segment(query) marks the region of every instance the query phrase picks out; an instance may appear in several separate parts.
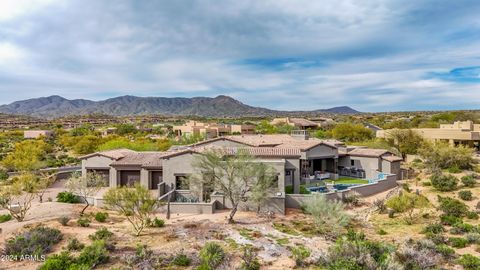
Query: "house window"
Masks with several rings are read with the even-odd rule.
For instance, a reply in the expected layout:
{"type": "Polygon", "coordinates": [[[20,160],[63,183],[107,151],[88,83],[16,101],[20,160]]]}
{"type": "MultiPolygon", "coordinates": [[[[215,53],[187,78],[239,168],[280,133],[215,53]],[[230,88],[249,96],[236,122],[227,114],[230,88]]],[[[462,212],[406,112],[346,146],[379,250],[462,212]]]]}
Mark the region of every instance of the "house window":
{"type": "Polygon", "coordinates": [[[189,190],[189,186],[188,177],[186,176],[176,176],[176,189],[179,190],[189,190]]]}
{"type": "Polygon", "coordinates": [[[351,160],[351,166],[355,166],[355,160],[351,160]]]}

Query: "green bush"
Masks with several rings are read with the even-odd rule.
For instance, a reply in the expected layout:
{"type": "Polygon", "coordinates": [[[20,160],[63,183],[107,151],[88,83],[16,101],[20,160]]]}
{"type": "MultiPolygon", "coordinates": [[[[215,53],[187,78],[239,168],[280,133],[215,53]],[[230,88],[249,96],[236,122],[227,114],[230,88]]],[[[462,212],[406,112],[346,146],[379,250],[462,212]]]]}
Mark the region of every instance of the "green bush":
{"type": "Polygon", "coordinates": [[[449,168],[448,167],[448,172],[451,173],[455,174],[460,173],[463,171],[457,166],[453,166],[449,168]]]}
{"type": "Polygon", "coordinates": [[[242,261],[242,266],[241,264],[240,270],[259,270],[261,265],[257,257],[257,253],[254,247],[250,245],[247,245],[242,248],[243,253],[241,257],[242,261]]]}
{"type": "MultiPolygon", "coordinates": [[[[299,193],[300,194],[311,194],[311,193],[305,186],[301,185],[300,184],[299,193]]],[[[288,194],[293,194],[294,190],[293,191],[293,186],[291,185],[285,187],[285,193],[288,194]]]]}
{"type": "Polygon", "coordinates": [[[56,199],[57,197],[57,202],[68,203],[79,203],[79,200],[77,196],[71,192],[65,191],[57,194],[56,199]]]}
{"type": "Polygon", "coordinates": [[[72,251],[77,251],[82,250],[85,246],[84,244],[80,242],[77,238],[73,238],[69,240],[67,246],[67,250],[72,251]]]}
{"type": "Polygon", "coordinates": [[[72,269],[71,266],[75,262],[75,258],[68,252],[64,251],[59,254],[55,254],[53,255],[48,257],[43,264],[37,269],[42,270],[67,270],[72,269]]]}
{"type": "Polygon", "coordinates": [[[432,184],[432,186],[436,188],[437,190],[445,192],[446,191],[452,191],[456,189],[457,187],[458,180],[455,176],[451,175],[437,174],[435,174],[431,176],[430,180],[432,184]]]}
{"type": "Polygon", "coordinates": [[[438,234],[445,232],[445,231],[444,227],[440,224],[436,223],[437,224],[430,224],[428,225],[423,229],[423,233],[427,233],[438,234]]]}
{"type": "Polygon", "coordinates": [[[432,186],[432,185],[431,181],[424,181],[423,183],[422,181],[422,186],[432,186]]]}
{"type": "Polygon", "coordinates": [[[480,269],[480,257],[474,256],[470,254],[463,254],[457,261],[457,263],[461,265],[466,270],[476,270],[480,269]]]}
{"type": "Polygon", "coordinates": [[[446,215],[450,215],[458,217],[462,217],[465,216],[468,211],[468,206],[464,203],[456,199],[448,197],[444,197],[438,196],[438,200],[440,204],[439,206],[440,210],[444,212],[446,215]]]}
{"type": "Polygon", "coordinates": [[[9,255],[18,257],[28,255],[33,255],[40,256],[50,252],[53,246],[58,243],[62,240],[62,235],[59,230],[40,226],[30,229],[29,231],[25,232],[7,240],[5,246],[4,253],[9,255]]]}
{"type": "Polygon", "coordinates": [[[467,190],[463,190],[459,192],[458,191],[458,195],[462,200],[466,201],[470,201],[473,200],[473,196],[471,191],[467,190]]]}
{"type": "Polygon", "coordinates": [[[441,254],[444,258],[450,259],[451,258],[455,255],[455,250],[444,244],[440,244],[436,246],[436,251],[441,254]]]}
{"type": "Polygon", "coordinates": [[[472,219],[475,220],[479,219],[479,217],[478,213],[477,213],[473,211],[468,211],[470,212],[467,212],[466,216],[468,219],[472,219]]]}
{"type": "Polygon", "coordinates": [[[448,243],[453,247],[458,248],[463,248],[467,246],[468,244],[468,243],[467,239],[459,237],[451,237],[448,239],[448,243]]]}
{"type": "Polygon", "coordinates": [[[92,268],[95,266],[108,262],[109,258],[108,253],[105,242],[101,240],[94,241],[91,245],[84,248],[77,259],[78,264],[88,266],[92,268]]]}
{"type": "Polygon", "coordinates": [[[471,188],[475,186],[476,182],[476,180],[474,176],[472,175],[465,175],[467,176],[463,176],[461,179],[462,182],[465,187],[469,187],[471,188]]]}
{"type": "Polygon", "coordinates": [[[152,227],[164,227],[165,225],[165,221],[162,219],[160,219],[156,217],[150,222],[149,226],[152,227]]]}
{"type": "Polygon", "coordinates": [[[80,218],[77,220],[77,224],[82,227],[89,227],[90,225],[90,219],[86,218],[80,218]]]}
{"type": "Polygon", "coordinates": [[[3,223],[11,220],[12,218],[13,217],[9,214],[2,214],[4,215],[0,215],[0,223],[3,223]]]}
{"type": "Polygon", "coordinates": [[[172,264],[178,266],[189,266],[191,264],[191,260],[188,256],[183,253],[179,253],[181,254],[176,255],[172,261],[172,264]]]}
{"type": "Polygon", "coordinates": [[[63,226],[67,226],[69,221],[70,221],[70,217],[66,216],[62,216],[58,218],[58,222],[63,226]]]}
{"type": "Polygon", "coordinates": [[[324,195],[315,194],[312,198],[305,203],[305,209],[306,213],[312,215],[315,223],[316,228],[322,233],[331,234],[338,234],[345,227],[349,224],[350,220],[350,216],[346,213],[344,209],[344,205],[340,202],[336,201],[330,201],[326,199],[324,195]]]}
{"type": "Polygon", "coordinates": [[[459,222],[455,224],[454,224],[450,232],[453,234],[461,234],[470,232],[474,232],[477,230],[476,227],[470,224],[466,223],[459,222]]]}
{"type": "Polygon", "coordinates": [[[95,220],[102,223],[105,222],[108,217],[108,213],[104,212],[97,212],[95,215],[95,220]]]}
{"type": "Polygon", "coordinates": [[[451,215],[442,215],[440,216],[441,224],[443,225],[452,226],[457,223],[461,223],[463,218],[451,215]]]}
{"type": "Polygon", "coordinates": [[[99,229],[94,233],[89,235],[89,239],[93,241],[100,240],[108,241],[109,240],[113,237],[114,234],[107,229],[106,227],[103,227],[99,229]]]}
{"type": "Polygon", "coordinates": [[[224,250],[223,249],[219,244],[213,242],[209,242],[205,244],[205,245],[200,251],[201,267],[206,270],[212,270],[217,268],[224,260],[226,255],[224,250]]]}
{"type": "Polygon", "coordinates": [[[292,247],[291,250],[292,258],[294,259],[296,266],[305,266],[306,264],[305,260],[311,255],[311,251],[305,247],[303,246],[295,246],[297,247],[292,247]]]}

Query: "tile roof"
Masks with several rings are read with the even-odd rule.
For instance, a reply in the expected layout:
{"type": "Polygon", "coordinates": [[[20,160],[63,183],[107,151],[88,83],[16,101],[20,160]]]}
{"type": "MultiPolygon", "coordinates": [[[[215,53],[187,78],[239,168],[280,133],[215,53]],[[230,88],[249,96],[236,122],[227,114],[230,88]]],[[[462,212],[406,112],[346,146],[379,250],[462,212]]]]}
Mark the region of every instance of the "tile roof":
{"type": "Polygon", "coordinates": [[[79,157],[79,159],[84,159],[95,156],[99,155],[102,156],[107,157],[112,159],[117,160],[126,156],[127,154],[132,153],[136,153],[135,151],[128,149],[114,149],[116,150],[111,150],[99,152],[97,152],[79,157]]]}
{"type": "Polygon", "coordinates": [[[245,144],[249,146],[256,147],[268,147],[291,148],[297,148],[304,151],[309,149],[315,146],[322,144],[328,145],[337,149],[337,145],[341,142],[333,140],[322,140],[314,138],[305,139],[295,138],[289,135],[285,134],[276,134],[274,135],[242,135],[226,136],[225,139],[245,144]]]}
{"type": "Polygon", "coordinates": [[[139,166],[147,168],[153,168],[162,167],[162,160],[164,156],[170,154],[170,152],[132,152],[117,160],[110,165],[115,166],[139,166]]]}
{"type": "Polygon", "coordinates": [[[293,124],[305,127],[313,126],[316,127],[318,126],[318,123],[312,121],[307,119],[301,118],[290,118],[290,122],[295,123],[293,124]]]}
{"type": "Polygon", "coordinates": [[[383,149],[379,149],[361,148],[354,148],[354,149],[347,152],[348,155],[355,156],[377,157],[379,157],[387,153],[391,153],[387,150],[383,149]]]}
{"type": "Polygon", "coordinates": [[[226,155],[234,155],[240,151],[247,151],[251,155],[258,157],[274,157],[281,158],[296,157],[300,157],[301,153],[300,149],[294,148],[287,148],[265,147],[224,147],[206,146],[204,147],[190,147],[177,152],[173,152],[169,154],[163,156],[163,158],[168,158],[184,154],[191,153],[201,153],[210,150],[216,151],[214,150],[220,151],[226,155]]]}

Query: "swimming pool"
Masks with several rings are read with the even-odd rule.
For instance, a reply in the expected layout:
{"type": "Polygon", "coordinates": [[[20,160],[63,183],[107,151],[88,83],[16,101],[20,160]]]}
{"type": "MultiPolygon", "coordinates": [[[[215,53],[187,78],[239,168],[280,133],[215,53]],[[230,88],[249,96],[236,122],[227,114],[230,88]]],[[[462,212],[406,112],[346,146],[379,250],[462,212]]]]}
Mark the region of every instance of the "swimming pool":
{"type": "MultiPolygon", "coordinates": [[[[337,184],[333,185],[333,191],[336,191],[345,190],[351,187],[362,185],[360,184],[337,184]]],[[[324,186],[322,186],[320,187],[310,187],[306,189],[310,191],[311,192],[313,192],[326,193],[330,191],[324,186]]]]}

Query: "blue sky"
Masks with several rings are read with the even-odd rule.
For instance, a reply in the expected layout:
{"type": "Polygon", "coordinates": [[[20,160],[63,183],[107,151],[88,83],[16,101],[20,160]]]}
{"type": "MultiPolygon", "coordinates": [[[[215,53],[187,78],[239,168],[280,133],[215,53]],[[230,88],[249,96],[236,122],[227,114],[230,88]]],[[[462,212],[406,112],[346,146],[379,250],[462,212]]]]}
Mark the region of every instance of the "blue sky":
{"type": "Polygon", "coordinates": [[[283,0],[259,1],[161,1],[31,0],[0,0],[0,105],[17,100],[50,95],[98,100],[121,95],[183,97],[229,95],[247,104],[285,110],[315,109],[346,105],[362,111],[430,110],[455,109],[480,109],[480,2],[461,0],[453,1],[351,0],[287,1],[283,0]]]}

